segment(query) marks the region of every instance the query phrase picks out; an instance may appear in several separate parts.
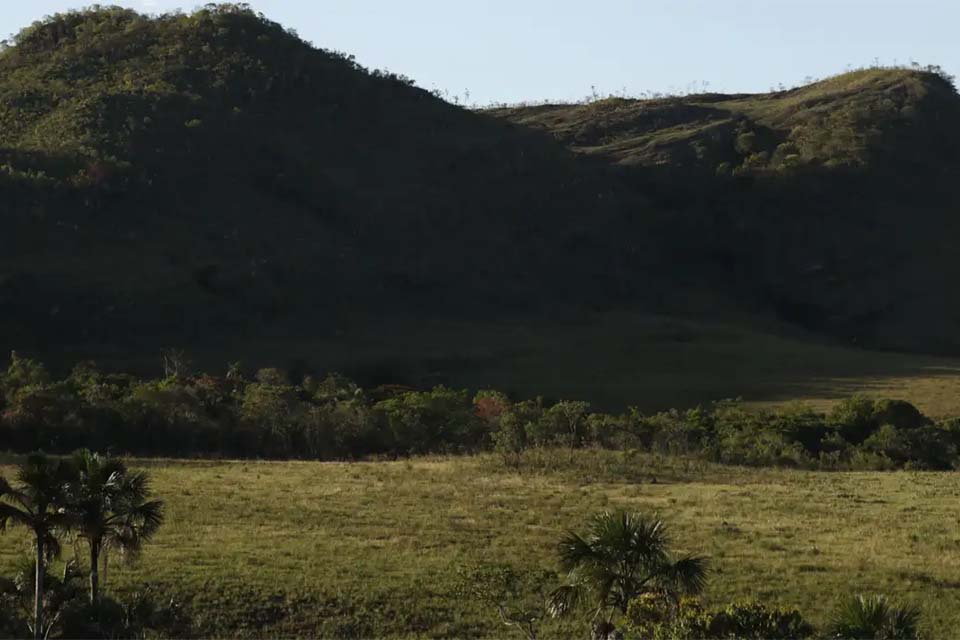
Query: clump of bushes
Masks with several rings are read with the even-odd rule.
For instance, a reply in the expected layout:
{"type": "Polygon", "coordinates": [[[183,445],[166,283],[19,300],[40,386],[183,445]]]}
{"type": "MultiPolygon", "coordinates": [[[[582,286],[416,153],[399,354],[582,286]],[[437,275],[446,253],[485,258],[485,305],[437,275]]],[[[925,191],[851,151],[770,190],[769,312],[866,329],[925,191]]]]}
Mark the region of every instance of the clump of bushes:
{"type": "Polygon", "coordinates": [[[173,368],[165,378],[144,380],[131,375],[105,373],[89,362],[78,365],[63,379],[55,380],[40,363],[13,354],[7,371],[0,375],[0,446],[9,450],[64,452],[83,447],[139,455],[327,459],[496,451],[508,467],[520,469],[527,451],[551,448],[573,450],[592,447],[694,457],[717,463],[758,466],[784,466],[817,469],[954,469],[958,464],[960,418],[935,423],[906,401],[855,396],[841,401],[827,414],[796,404],[773,410],[753,410],[736,401],[720,401],[707,406],[645,415],[634,408],[618,415],[593,411],[587,402],[562,400],[549,404],[541,398],[516,401],[497,391],[468,392],[439,386],[426,391],[394,386],[364,389],[340,374],[294,381],[278,369],[263,369],[250,376],[233,364],[224,375],[191,374],[182,367],[173,368]]]}
{"type": "Polygon", "coordinates": [[[625,637],[654,640],[695,640],[735,638],[741,640],[798,640],[814,636],[815,630],[797,609],[771,606],[755,601],[733,603],[720,609],[707,609],[696,598],[684,598],[673,607],[662,598],[653,595],[635,599],[631,602],[623,624],[626,631],[625,637]]]}

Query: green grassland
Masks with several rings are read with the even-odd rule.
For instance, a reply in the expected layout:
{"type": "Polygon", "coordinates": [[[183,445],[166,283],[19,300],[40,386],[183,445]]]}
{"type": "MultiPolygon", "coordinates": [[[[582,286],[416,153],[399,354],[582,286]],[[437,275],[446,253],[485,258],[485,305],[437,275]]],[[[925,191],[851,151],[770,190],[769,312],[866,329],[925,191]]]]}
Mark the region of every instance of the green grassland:
{"type": "MultiPolygon", "coordinates": [[[[749,597],[798,607],[816,623],[823,623],[836,599],[852,591],[883,592],[920,605],[931,637],[948,637],[960,621],[960,532],[956,507],[960,489],[960,475],[945,473],[821,473],[717,467],[696,462],[584,450],[576,453],[529,454],[523,475],[505,471],[493,457],[415,459],[395,462],[336,463],[133,461],[134,466],[150,468],[157,493],[168,501],[168,522],[137,565],[127,568],[112,560],[107,587],[123,590],[151,580],[191,601],[199,630],[216,635],[457,636],[506,636],[492,612],[454,595],[458,568],[473,562],[509,563],[518,568],[555,568],[554,545],[561,533],[601,509],[621,507],[655,511],[669,520],[679,549],[709,554],[715,570],[706,598],[716,604],[749,597]]],[[[29,543],[22,531],[12,530],[0,537],[0,567],[8,574],[29,543]]],[[[578,630],[550,625],[546,629],[553,636],[578,630]]]]}

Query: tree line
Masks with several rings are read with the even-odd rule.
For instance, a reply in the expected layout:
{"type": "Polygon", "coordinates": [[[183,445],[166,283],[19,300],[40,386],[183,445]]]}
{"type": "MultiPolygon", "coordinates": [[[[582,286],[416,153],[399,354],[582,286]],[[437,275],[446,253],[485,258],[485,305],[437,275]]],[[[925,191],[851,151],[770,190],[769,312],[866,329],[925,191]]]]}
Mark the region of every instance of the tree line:
{"type": "Polygon", "coordinates": [[[55,379],[39,362],[13,354],[8,369],[0,375],[0,449],[23,453],[36,450],[64,453],[80,448],[143,456],[222,457],[323,460],[497,451],[508,466],[520,468],[525,450],[540,448],[573,448],[595,447],[697,457],[718,463],[757,466],[786,466],[816,469],[953,469],[960,463],[960,417],[935,422],[906,401],[855,396],[842,400],[827,414],[798,404],[772,410],[753,410],[736,401],[720,401],[707,406],[647,414],[633,408],[618,414],[599,412],[583,401],[514,400],[502,392],[486,390],[475,393],[439,386],[425,391],[391,384],[366,390],[342,375],[307,376],[295,383],[280,369],[262,369],[250,377],[237,365],[231,365],[224,375],[194,374],[174,368],[162,379],[141,379],[130,374],[105,373],[91,363],[81,363],[62,379],[55,379]]]}

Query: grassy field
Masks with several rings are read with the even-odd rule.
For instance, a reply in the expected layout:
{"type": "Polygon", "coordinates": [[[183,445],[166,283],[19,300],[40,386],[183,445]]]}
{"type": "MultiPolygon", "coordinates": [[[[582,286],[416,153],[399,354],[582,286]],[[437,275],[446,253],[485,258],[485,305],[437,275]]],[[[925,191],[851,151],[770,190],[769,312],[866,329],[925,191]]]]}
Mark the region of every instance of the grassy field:
{"type": "MultiPolygon", "coordinates": [[[[506,635],[489,610],[453,595],[457,568],[475,561],[507,562],[518,567],[555,567],[554,545],[561,533],[598,510],[620,506],[659,512],[671,523],[679,549],[709,554],[716,569],[707,596],[712,603],[753,597],[799,607],[815,622],[822,623],[840,593],[884,592],[921,605],[932,637],[950,636],[960,623],[960,532],[957,510],[960,476],[947,473],[826,473],[728,468],[618,453],[586,451],[530,461],[524,475],[504,471],[494,457],[417,459],[397,462],[343,463],[132,461],[153,473],[156,491],[168,501],[168,523],[136,567],[111,564],[107,585],[124,590],[149,580],[191,597],[197,622],[204,632],[225,635],[451,636],[506,635]]],[[[0,567],[7,573],[28,546],[26,532],[13,530],[0,537],[0,567]]],[[[575,631],[549,626],[553,635],[575,631]]]]}

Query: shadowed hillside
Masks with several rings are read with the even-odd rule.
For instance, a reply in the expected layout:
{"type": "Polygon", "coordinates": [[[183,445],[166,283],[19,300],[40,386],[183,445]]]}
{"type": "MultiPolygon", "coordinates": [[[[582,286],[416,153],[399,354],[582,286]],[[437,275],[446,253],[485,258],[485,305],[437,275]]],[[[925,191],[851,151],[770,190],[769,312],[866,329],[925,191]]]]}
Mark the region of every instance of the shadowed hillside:
{"type": "Polygon", "coordinates": [[[703,95],[653,100],[608,99],[586,104],[525,107],[493,110],[498,117],[548,132],[573,150],[611,165],[631,187],[651,197],[653,207],[674,211],[668,234],[686,265],[699,261],[704,271],[724,270],[724,281],[754,308],[772,310],[783,319],[860,345],[955,352],[960,344],[960,299],[951,292],[958,273],[952,250],[957,234],[957,180],[960,176],[960,101],[950,79],[933,70],[867,69],[842,75],[793,90],[759,95],[703,95]]]}
{"type": "Polygon", "coordinates": [[[156,352],[164,344],[184,345],[269,330],[313,334],[327,330],[343,310],[381,312],[426,308],[452,314],[610,300],[623,296],[622,257],[605,239],[632,194],[617,194],[609,177],[589,169],[547,137],[445,103],[402,78],[365,70],[344,56],[313,48],[277,25],[238,7],[222,7],[152,19],[127,10],[105,9],[54,16],[22,31],[0,57],[0,145],[4,232],[0,279],[0,313],[9,345],[98,344],[156,352]]]}
{"type": "MultiPolygon", "coordinates": [[[[0,337],[0,351],[18,347],[54,364],[91,356],[110,362],[153,363],[162,347],[181,347],[214,361],[277,349],[257,362],[327,365],[329,349],[309,349],[347,335],[363,344],[389,343],[380,354],[363,350],[367,368],[423,332],[401,332],[412,316],[440,324],[444,343],[472,345],[494,333],[481,328],[515,322],[547,327],[587,313],[616,311],[695,317],[776,331],[794,325],[844,344],[950,353],[960,352],[960,299],[951,288],[959,273],[955,258],[960,102],[950,81],[928,70],[867,70],[768,95],[706,95],[645,101],[619,100],[474,112],[451,105],[398,76],[365,70],[346,56],[313,47],[280,26],[239,6],[221,5],[186,15],[146,17],[126,9],[102,8],[53,16],[24,29],[0,54],[0,337]]],[[[570,370],[563,387],[577,386],[584,373],[570,370]]]]}

